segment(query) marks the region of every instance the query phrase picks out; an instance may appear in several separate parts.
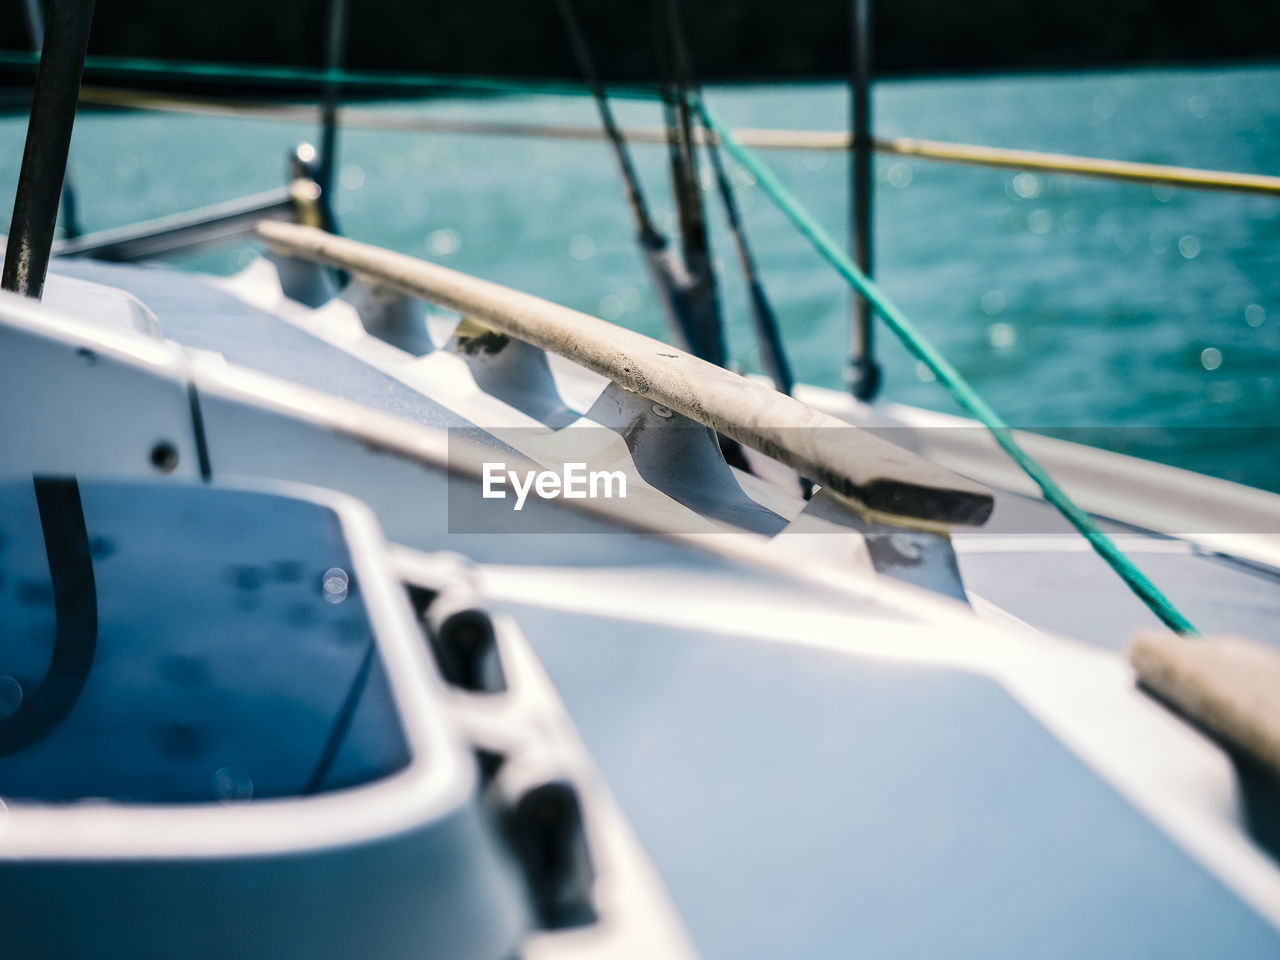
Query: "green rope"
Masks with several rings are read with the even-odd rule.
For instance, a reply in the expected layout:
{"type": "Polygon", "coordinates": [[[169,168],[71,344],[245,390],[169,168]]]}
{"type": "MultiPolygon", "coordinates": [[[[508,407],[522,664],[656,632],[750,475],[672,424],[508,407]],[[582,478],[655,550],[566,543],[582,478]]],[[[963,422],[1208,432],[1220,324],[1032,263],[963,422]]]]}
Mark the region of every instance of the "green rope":
{"type": "Polygon", "coordinates": [[[699,101],[696,106],[723,146],[745,168],[752,173],[763,190],[836,271],[872,305],[909,351],[932,371],[937,380],[944,385],[959,404],[984,425],[1013,460],[1031,477],[1051,504],[1088,540],[1094,549],[1163,623],[1179,633],[1197,635],[1197,630],[1094,522],[1093,519],[1076,505],[1045,470],[1015,439],[1011,429],[925,336],[915,327],[874,281],[864,275],[768,167],[735,141],[727,128],[699,101]]]}
{"type": "MultiPolygon", "coordinates": [[[[258,66],[210,62],[88,56],[84,68],[87,76],[122,78],[144,77],[173,80],[199,80],[246,84],[280,86],[289,85],[322,88],[334,82],[348,88],[424,90],[462,90],[480,93],[527,95],[538,94],[590,96],[590,88],[580,83],[414,73],[390,73],[277,66],[258,66]]],[[[0,50],[0,68],[32,68],[39,63],[39,54],[32,51],[0,50]]],[[[652,100],[659,98],[656,90],[638,86],[611,87],[611,95],[634,99],[652,100]]]]}

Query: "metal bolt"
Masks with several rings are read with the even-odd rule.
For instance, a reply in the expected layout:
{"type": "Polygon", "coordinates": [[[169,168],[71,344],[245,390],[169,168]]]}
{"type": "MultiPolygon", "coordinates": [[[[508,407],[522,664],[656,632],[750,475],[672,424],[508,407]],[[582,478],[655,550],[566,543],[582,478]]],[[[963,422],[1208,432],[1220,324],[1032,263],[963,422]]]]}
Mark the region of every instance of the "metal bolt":
{"type": "Polygon", "coordinates": [[[920,561],[924,553],[924,546],[914,537],[907,534],[890,534],[889,539],[890,546],[906,562],[915,563],[920,561]]]}
{"type": "Polygon", "coordinates": [[[152,466],[162,473],[169,473],[176,467],[179,457],[177,448],[170,442],[165,439],[156,443],[150,451],[150,461],[152,466]]]}
{"type": "Polygon", "coordinates": [[[660,404],[654,403],[652,406],[653,413],[659,417],[665,419],[669,419],[674,416],[674,412],[667,407],[660,404]]]}

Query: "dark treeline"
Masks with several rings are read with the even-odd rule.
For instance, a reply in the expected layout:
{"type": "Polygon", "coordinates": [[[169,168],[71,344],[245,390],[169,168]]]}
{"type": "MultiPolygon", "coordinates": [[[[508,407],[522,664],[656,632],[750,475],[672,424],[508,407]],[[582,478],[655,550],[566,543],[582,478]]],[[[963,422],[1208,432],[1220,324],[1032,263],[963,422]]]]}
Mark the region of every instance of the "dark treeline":
{"type": "MultiPolygon", "coordinates": [[[[893,74],[1078,67],[1208,59],[1280,57],[1280,3],[1269,0],[1069,0],[879,0],[875,4],[876,72],[893,74]]],[[[347,63],[354,69],[446,72],[570,79],[577,75],[553,0],[468,0],[464,2],[350,0],[347,63]]],[[[98,0],[90,50],[94,54],[314,66],[321,65],[328,0],[194,0],[98,0]]],[[[849,0],[683,0],[683,19],[699,73],[709,79],[774,79],[840,75],[848,68],[849,0]]],[[[656,0],[577,0],[576,5],[603,75],[613,80],[643,80],[653,77],[656,0]]],[[[19,50],[29,45],[19,2],[12,0],[0,25],[0,47],[19,50]]],[[[28,82],[27,75],[3,74],[5,83],[28,82]]]]}

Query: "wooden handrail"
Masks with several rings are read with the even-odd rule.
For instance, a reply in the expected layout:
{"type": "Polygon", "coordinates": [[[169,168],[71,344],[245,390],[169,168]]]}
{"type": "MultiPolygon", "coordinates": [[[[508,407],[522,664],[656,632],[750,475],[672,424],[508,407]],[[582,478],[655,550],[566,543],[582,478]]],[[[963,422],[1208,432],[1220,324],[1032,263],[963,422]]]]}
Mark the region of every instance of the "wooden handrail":
{"type": "Polygon", "coordinates": [[[1280,704],[1274,695],[1280,680],[1280,653],[1265,644],[1232,638],[1188,639],[1161,633],[1143,633],[1136,638],[1128,653],[1139,683],[1178,711],[1187,719],[1209,732],[1234,754],[1247,756],[1272,776],[1280,776],[1280,704]]]}
{"type": "Polygon", "coordinates": [[[566,358],[794,469],[798,473],[878,514],[944,524],[982,524],[994,505],[988,489],[791,397],[646,336],[534,296],[433,264],[307,227],[263,221],[256,232],[276,253],[344,270],[368,281],[461,313],[490,328],[566,358]]]}

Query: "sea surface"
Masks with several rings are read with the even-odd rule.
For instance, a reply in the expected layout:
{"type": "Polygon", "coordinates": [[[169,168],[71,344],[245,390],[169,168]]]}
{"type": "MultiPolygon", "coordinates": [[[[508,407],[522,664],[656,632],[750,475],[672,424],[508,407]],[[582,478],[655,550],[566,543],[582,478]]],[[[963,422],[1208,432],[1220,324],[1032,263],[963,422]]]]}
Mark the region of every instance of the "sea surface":
{"type": "MultiPolygon", "coordinates": [[[[993,170],[882,156],[876,159],[875,272],[885,289],[1012,425],[1067,435],[1249,484],[1280,491],[1280,198],[993,170]]],[[[341,138],[337,209],[344,234],[441,262],[662,337],[665,331],[638,254],[612,157],[603,144],[488,136],[349,130],[341,138]]],[[[874,127],[880,136],[905,136],[1236,171],[1280,174],[1280,65],[1225,68],[883,81],[874,90],[874,127]]],[[[317,131],[308,123],[87,110],[77,123],[70,166],[85,229],[97,231],[283,185],[288,150],[317,131]]],[[[741,169],[733,172],[754,247],[799,380],[835,388],[843,386],[850,345],[850,293],[741,169]]],[[[839,83],[712,87],[707,100],[727,121],[742,126],[839,130],[847,125],[847,93],[839,83]]],[[[765,158],[837,238],[848,234],[847,163],[843,153],[767,151],[765,158]]],[[[438,116],[594,124],[594,107],[585,99],[533,96],[386,104],[438,116]]],[[[735,258],[711,189],[713,237],[733,358],[744,370],[760,370],[735,258]]],[[[885,398],[956,413],[946,392],[884,330],[879,338],[885,398]]],[[[664,149],[640,143],[633,148],[657,221],[671,228],[671,208],[664,149]]],[[[0,210],[11,210],[26,118],[0,117],[0,210]]],[[[242,245],[180,261],[181,267],[230,273],[249,261],[253,250],[242,245]]],[[[661,120],[653,103],[619,103],[623,123],[653,126],[661,120]]]]}

